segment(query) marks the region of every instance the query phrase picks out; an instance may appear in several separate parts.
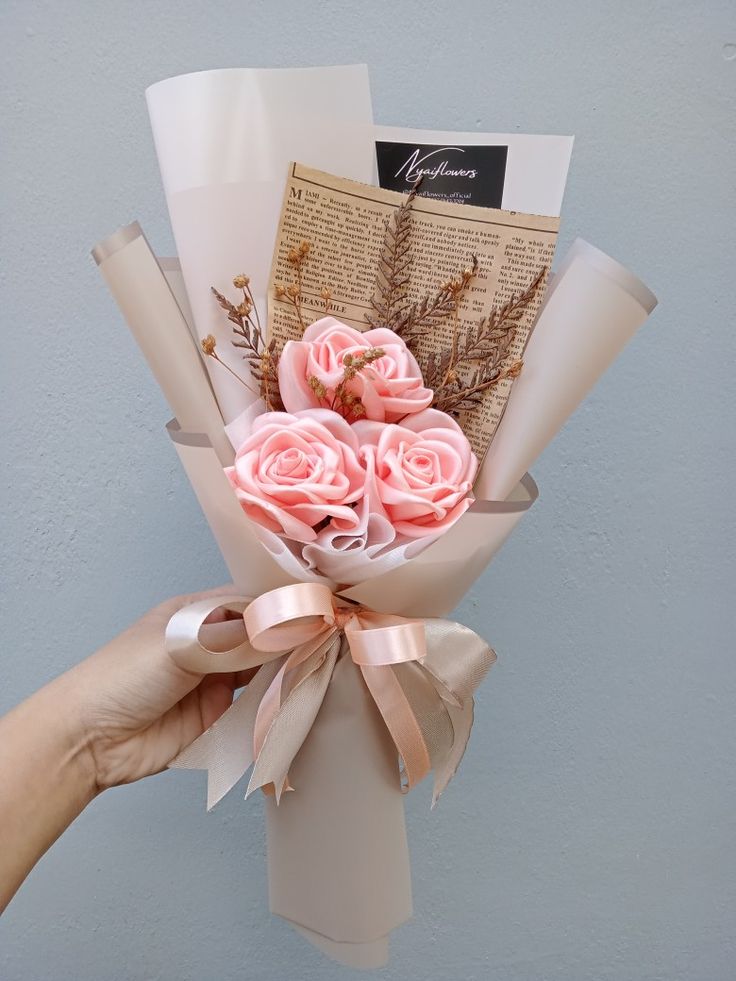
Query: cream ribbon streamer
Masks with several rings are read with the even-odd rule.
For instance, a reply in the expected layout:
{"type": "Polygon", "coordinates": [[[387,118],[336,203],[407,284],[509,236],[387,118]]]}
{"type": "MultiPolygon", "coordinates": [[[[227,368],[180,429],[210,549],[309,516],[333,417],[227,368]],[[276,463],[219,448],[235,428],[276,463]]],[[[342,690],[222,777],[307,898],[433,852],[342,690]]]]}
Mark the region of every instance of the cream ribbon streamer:
{"type": "Polygon", "coordinates": [[[273,589],[252,600],[239,596],[223,596],[190,604],[174,614],[166,629],[167,652],[181,668],[200,673],[222,673],[258,668],[254,678],[223,716],[178,756],[169,766],[208,770],[208,809],[214,806],[255,763],[245,797],[259,788],[275,794],[277,802],[288,787],[288,772],[319,711],[341,649],[343,636],[392,738],[403,765],[403,791],[407,791],[433,770],[435,775],[433,806],[455,773],[467,744],[473,720],[473,693],[497,657],[484,640],[464,625],[443,619],[412,619],[375,612],[337,598],[324,584],[300,583],[273,589]],[[236,631],[235,644],[219,652],[201,642],[206,620],[219,608],[239,617],[227,625],[236,631]]]}

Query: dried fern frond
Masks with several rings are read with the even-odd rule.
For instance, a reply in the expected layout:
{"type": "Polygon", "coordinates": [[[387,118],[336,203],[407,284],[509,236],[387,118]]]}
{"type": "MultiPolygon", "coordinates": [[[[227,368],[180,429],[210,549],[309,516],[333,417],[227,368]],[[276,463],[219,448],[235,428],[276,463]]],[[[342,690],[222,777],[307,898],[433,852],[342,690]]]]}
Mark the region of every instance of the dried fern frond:
{"type": "Polygon", "coordinates": [[[375,293],[371,301],[372,312],[366,315],[366,320],[371,327],[387,327],[398,335],[416,355],[415,342],[430,332],[441,323],[451,317],[457,318],[458,309],[466,288],[478,270],[478,259],[474,254],[470,265],[444,283],[434,292],[426,295],[416,302],[411,302],[408,297],[412,257],[410,243],[412,205],[422,181],[421,177],[404,201],[387,222],[382,250],[380,254],[375,293]]]}
{"type": "Polygon", "coordinates": [[[435,394],[435,399],[432,403],[433,407],[448,413],[456,413],[476,408],[482,404],[484,393],[506,378],[515,378],[521,373],[523,361],[518,361],[506,368],[498,365],[494,366],[486,366],[477,369],[469,380],[462,382],[459,378],[452,384],[448,385],[440,392],[435,394]]]}
{"type": "Polygon", "coordinates": [[[396,326],[408,306],[407,293],[410,280],[411,253],[410,244],[411,220],[411,208],[422,181],[421,177],[414,185],[406,198],[387,221],[382,249],[380,254],[375,293],[371,301],[372,313],[365,316],[371,327],[388,327],[396,332],[396,326]]]}
{"type": "Polygon", "coordinates": [[[450,318],[456,317],[466,289],[473,277],[477,274],[479,266],[477,256],[471,255],[471,264],[454,277],[442,284],[434,294],[427,295],[416,303],[407,304],[393,329],[405,342],[410,349],[418,338],[424,336],[440,323],[450,318]]]}
{"type": "Polygon", "coordinates": [[[518,326],[526,309],[535,296],[548,270],[544,266],[528,287],[464,332],[453,334],[453,344],[428,358],[424,384],[435,391],[432,406],[443,411],[456,413],[477,407],[481,403],[486,392],[505,378],[516,377],[523,366],[521,361],[506,365],[518,326]]]}
{"type": "Polygon", "coordinates": [[[459,356],[462,361],[474,361],[485,360],[500,346],[508,347],[511,342],[508,334],[513,334],[527,307],[534,297],[547,271],[547,267],[543,267],[529,286],[519,294],[513,297],[498,309],[493,309],[490,314],[467,332],[464,336],[459,356]]]}

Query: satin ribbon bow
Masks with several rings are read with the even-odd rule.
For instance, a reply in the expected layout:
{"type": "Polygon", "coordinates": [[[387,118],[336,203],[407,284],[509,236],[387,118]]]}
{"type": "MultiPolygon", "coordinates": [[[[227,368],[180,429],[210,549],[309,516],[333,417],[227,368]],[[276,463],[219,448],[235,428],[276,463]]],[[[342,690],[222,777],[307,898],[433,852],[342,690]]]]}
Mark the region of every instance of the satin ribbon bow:
{"type": "Polygon", "coordinates": [[[208,770],[208,809],[218,802],[255,763],[245,797],[260,787],[274,792],[277,800],[288,787],[288,772],[318,713],[339,655],[348,653],[359,669],[403,761],[403,791],[411,788],[433,770],[435,774],[433,806],[457,768],[466,747],[473,721],[473,692],[496,659],[495,653],[476,633],[461,624],[441,619],[411,619],[375,612],[343,602],[322,584],[304,583],[276,588],[252,600],[239,596],[224,596],[196,602],[177,611],[166,628],[166,643],[169,654],[183,668],[200,673],[229,672],[259,668],[252,680],[221,718],[171,762],[170,766],[208,770]],[[242,615],[241,619],[206,625],[207,617],[220,608],[242,615]]]}

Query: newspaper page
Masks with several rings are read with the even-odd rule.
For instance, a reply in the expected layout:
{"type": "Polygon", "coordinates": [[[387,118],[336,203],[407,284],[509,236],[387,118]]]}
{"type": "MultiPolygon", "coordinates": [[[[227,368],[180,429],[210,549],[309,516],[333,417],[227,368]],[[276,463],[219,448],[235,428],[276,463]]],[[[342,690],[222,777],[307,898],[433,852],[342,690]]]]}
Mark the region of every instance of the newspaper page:
{"type": "MultiPolygon", "coordinates": [[[[269,282],[268,303],[268,330],[280,345],[301,335],[291,303],[276,297],[275,285],[293,283],[294,271],[287,259],[288,250],[305,240],[312,244],[303,272],[302,305],[304,323],[310,323],[325,315],[325,304],[319,293],[327,286],[331,294],[329,314],[361,331],[367,329],[386,224],[403,199],[403,194],[355,182],[293,163],[289,170],[269,282]]],[[[416,301],[468,266],[476,255],[479,266],[459,309],[460,329],[474,324],[496,307],[527,289],[542,268],[551,266],[560,219],[536,216],[418,197],[412,206],[411,243],[412,260],[409,298],[416,301]]],[[[485,393],[480,407],[458,414],[458,419],[481,462],[505,407],[513,379],[505,379],[485,393]]],[[[520,360],[544,292],[542,285],[520,319],[508,357],[520,360]]],[[[454,326],[450,319],[419,340],[415,352],[421,366],[430,351],[451,345],[454,326]]]]}

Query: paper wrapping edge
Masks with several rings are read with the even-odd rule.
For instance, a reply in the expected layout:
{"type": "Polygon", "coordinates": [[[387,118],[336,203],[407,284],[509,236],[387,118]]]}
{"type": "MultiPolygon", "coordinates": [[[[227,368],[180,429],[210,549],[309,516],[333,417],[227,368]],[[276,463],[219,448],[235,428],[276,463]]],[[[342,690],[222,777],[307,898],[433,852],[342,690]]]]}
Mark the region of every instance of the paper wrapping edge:
{"type": "Polygon", "coordinates": [[[110,235],[96,243],[91,250],[91,254],[98,266],[106,260],[136,239],[144,235],[139,222],[135,221],[118,229],[110,235]]]}

